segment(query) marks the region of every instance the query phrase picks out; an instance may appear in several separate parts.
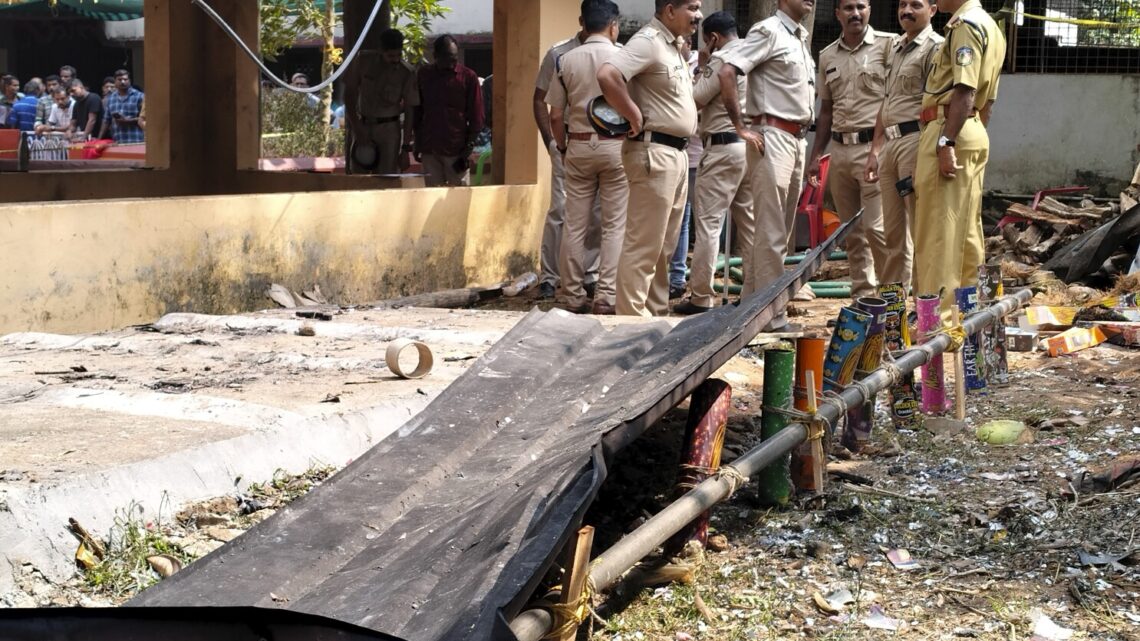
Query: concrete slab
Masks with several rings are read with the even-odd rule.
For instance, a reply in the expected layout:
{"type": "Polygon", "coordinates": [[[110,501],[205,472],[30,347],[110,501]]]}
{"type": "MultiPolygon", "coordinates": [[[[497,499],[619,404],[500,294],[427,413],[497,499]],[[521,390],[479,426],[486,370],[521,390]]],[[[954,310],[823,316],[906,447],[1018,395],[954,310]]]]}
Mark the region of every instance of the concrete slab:
{"type": "MultiPolygon", "coordinates": [[[[133,503],[149,515],[168,518],[185,503],[228,494],[272,477],[278,469],[297,474],[317,464],[342,467],[414,416],[516,323],[523,311],[408,309],[346,311],[327,321],[299,319],[290,309],[228,316],[171,313],[150,325],[91,335],[20,333],[0,337],[0,560],[0,604],[25,565],[35,566],[48,580],[60,582],[73,576],[76,541],[64,528],[72,516],[97,535],[107,533],[117,513],[133,503]],[[424,341],[433,349],[435,369],[426,379],[404,380],[393,376],[383,359],[389,341],[403,337],[424,341]],[[298,335],[302,327],[311,328],[313,336],[298,335]]],[[[602,317],[605,326],[646,321],[641,319],[602,317]]]]}

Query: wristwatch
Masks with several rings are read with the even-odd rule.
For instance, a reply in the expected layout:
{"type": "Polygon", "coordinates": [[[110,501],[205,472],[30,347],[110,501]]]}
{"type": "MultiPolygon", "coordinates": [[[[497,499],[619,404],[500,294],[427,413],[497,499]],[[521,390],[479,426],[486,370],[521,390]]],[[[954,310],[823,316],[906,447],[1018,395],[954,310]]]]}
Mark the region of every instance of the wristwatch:
{"type": "Polygon", "coordinates": [[[937,146],[940,147],[955,147],[956,141],[947,137],[944,135],[938,139],[937,146]]]}

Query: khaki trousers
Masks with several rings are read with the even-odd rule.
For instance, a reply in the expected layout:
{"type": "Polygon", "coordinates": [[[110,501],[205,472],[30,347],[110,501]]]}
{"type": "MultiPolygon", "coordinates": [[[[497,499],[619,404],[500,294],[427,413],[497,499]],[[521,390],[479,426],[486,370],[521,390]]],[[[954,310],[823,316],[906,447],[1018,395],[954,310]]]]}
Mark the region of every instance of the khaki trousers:
{"type": "Polygon", "coordinates": [[[625,232],[617,278],[616,310],[618,314],[647,316],[667,314],[669,298],[669,262],[677,243],[688,190],[688,158],[686,152],[659,144],[628,140],[623,142],[622,158],[630,188],[625,232]]]}
{"type": "Polygon", "coordinates": [[[877,263],[882,284],[902,283],[905,291],[910,291],[913,267],[913,241],[912,236],[915,223],[915,200],[913,192],[906,197],[900,196],[895,186],[897,182],[905,178],[914,176],[920,135],[914,133],[886,141],[879,156],[879,180],[881,192],[883,224],[887,254],[881,265],[877,263]]]}
{"type": "MultiPolygon", "coordinates": [[[[752,127],[764,136],[765,150],[762,155],[751,146],[747,149],[748,166],[754,203],[755,229],[753,241],[751,266],[752,278],[747,278],[742,297],[765,288],[784,274],[783,266],[791,236],[794,231],[795,216],[802,187],[806,149],[806,141],[777,128],[758,124],[752,127]]],[[[771,329],[787,324],[786,312],[781,310],[768,325],[771,329]]]]}
{"type": "Polygon", "coordinates": [[[870,150],[870,144],[849,145],[833,142],[829,147],[831,151],[831,160],[828,183],[840,220],[844,222],[850,221],[861,208],[865,210],[859,224],[848,233],[845,240],[852,281],[852,297],[876,296],[879,282],[877,273],[887,260],[887,248],[883,226],[883,218],[880,194],[880,183],[869,183],[865,181],[865,163],[870,150]]]}
{"type": "Polygon", "coordinates": [[[385,174],[395,174],[401,171],[398,166],[398,156],[400,152],[403,126],[400,121],[370,125],[366,126],[370,139],[377,147],[378,159],[376,173],[385,174]]]}
{"type": "Polygon", "coordinates": [[[614,305],[618,263],[622,250],[630,188],[622,162],[622,140],[599,140],[595,138],[589,141],[570,141],[564,161],[566,203],[559,266],[566,303],[571,306],[585,305],[587,297],[584,287],[586,273],[592,259],[588,254],[588,238],[599,224],[594,215],[594,202],[600,201],[600,262],[597,271],[597,283],[594,300],[614,305]]]}
{"type": "MultiPolygon", "coordinates": [[[[551,164],[551,191],[550,204],[545,218],[540,255],[540,282],[545,283],[557,288],[560,282],[559,273],[560,250],[562,239],[566,200],[564,159],[553,141],[548,148],[551,164]]],[[[599,248],[600,238],[596,228],[592,228],[587,243],[587,259],[589,267],[587,271],[587,283],[596,280],[599,260],[599,248]]],[[[595,206],[594,217],[597,221],[600,216],[599,208],[595,206]]]]}
{"type": "Polygon", "coordinates": [[[422,154],[422,164],[426,172],[425,183],[427,187],[450,186],[468,186],[470,181],[470,169],[458,173],[453,166],[460,156],[449,156],[430,154],[422,154]]]}
{"type": "Polygon", "coordinates": [[[941,177],[937,156],[937,140],[943,129],[944,121],[939,119],[925,125],[921,133],[915,177],[916,194],[914,283],[915,295],[936,295],[942,292],[941,307],[943,325],[949,325],[956,288],[977,284],[977,267],[984,262],[984,243],[981,220],[982,184],[989,151],[988,133],[975,115],[967,119],[957,137],[956,158],[960,167],[952,179],[941,177]]]}
{"type": "Polygon", "coordinates": [[[744,141],[730,144],[706,145],[697,171],[693,211],[694,245],[690,283],[692,291],[691,303],[706,307],[715,305],[717,297],[713,289],[714,272],[722,226],[728,213],[732,213],[733,238],[737,239],[744,261],[745,289],[751,276],[752,246],[755,224],[753,196],[747,170],[747,150],[744,141]]]}

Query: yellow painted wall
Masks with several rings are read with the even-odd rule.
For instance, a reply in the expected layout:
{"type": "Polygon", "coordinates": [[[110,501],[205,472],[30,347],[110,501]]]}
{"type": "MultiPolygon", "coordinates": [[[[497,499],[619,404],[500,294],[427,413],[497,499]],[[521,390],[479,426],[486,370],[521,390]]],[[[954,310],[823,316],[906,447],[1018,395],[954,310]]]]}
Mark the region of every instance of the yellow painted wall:
{"type": "MultiPolygon", "coordinates": [[[[66,332],[95,331],[148,322],[169,311],[229,313],[271,306],[262,292],[274,281],[297,291],[318,283],[331,301],[344,304],[496,281],[538,267],[538,252],[549,195],[549,160],[534,126],[531,102],[539,62],[549,45],[576,32],[578,3],[565,0],[495,0],[495,179],[510,186],[451,189],[378,189],[395,183],[353,176],[246,171],[257,154],[257,74],[225,37],[189,0],[147,0],[148,111],[154,124],[148,131],[148,163],[156,169],[143,171],[5,174],[0,177],[0,250],[7,267],[0,276],[0,333],[27,330],[66,332]],[[208,114],[199,109],[200,78],[183,70],[206,67],[221,90],[208,114]]],[[[251,43],[257,35],[256,0],[231,0],[217,5],[229,22],[251,43]]]]}
{"type": "Polygon", "coordinates": [[[493,282],[535,267],[545,205],[535,200],[537,185],[472,188],[308,193],[96,201],[54,204],[15,204],[0,206],[0,250],[8,266],[0,282],[0,332],[38,330],[67,333],[109,329],[151,321],[169,311],[230,313],[274,306],[263,294],[273,281],[298,291],[318,283],[330,301],[342,304],[360,303],[398,295],[493,282]]]}

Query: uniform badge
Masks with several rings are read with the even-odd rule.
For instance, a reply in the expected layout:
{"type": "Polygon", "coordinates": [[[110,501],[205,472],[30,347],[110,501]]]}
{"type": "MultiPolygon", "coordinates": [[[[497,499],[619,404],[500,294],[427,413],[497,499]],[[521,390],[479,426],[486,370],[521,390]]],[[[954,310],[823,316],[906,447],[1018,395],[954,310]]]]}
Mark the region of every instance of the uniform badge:
{"type": "Polygon", "coordinates": [[[975,56],[973,49],[967,45],[956,49],[956,65],[965,67],[973,64],[975,56]]]}
{"type": "Polygon", "coordinates": [[[704,77],[708,78],[712,77],[713,73],[713,69],[710,67],[706,66],[703,70],[702,72],[704,77]]]}

